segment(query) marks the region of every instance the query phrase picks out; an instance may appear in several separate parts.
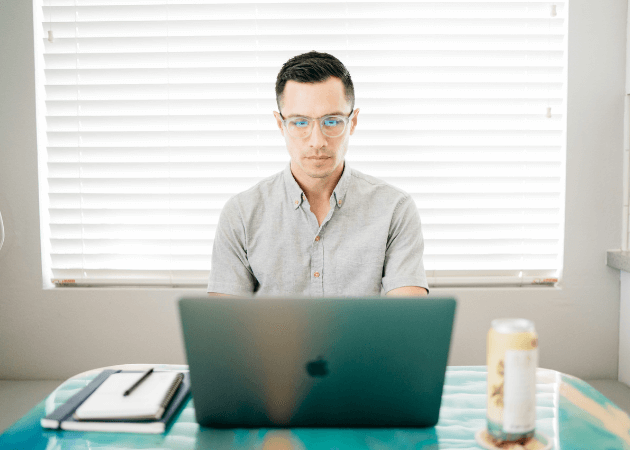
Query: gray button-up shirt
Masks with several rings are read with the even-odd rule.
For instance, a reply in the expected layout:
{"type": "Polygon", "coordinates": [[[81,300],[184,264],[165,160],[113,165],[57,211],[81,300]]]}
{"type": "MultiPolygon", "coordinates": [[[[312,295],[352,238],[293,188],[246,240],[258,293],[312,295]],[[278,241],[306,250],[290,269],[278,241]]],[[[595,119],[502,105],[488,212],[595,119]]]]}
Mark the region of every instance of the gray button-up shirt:
{"type": "Polygon", "coordinates": [[[409,194],[382,181],[351,169],[345,161],[344,171],[330,199],[330,210],[320,226],[303,192],[292,175],[289,163],[284,171],[263,180],[250,189],[236,195],[227,202],[221,213],[214,241],[208,291],[243,296],[255,295],[276,296],[294,295],[315,297],[374,296],[402,286],[419,286],[428,289],[423,263],[424,244],[417,207],[409,194]]]}

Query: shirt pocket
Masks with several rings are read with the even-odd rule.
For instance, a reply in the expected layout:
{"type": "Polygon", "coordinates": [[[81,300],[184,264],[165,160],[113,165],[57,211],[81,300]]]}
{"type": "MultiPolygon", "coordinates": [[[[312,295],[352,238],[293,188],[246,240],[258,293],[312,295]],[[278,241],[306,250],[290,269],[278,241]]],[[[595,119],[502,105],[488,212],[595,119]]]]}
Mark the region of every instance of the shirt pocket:
{"type": "Polygon", "coordinates": [[[385,255],[385,250],[377,247],[361,246],[341,246],[336,249],[336,259],[350,264],[367,265],[379,265],[382,269],[385,255]]]}
{"type": "Polygon", "coordinates": [[[381,256],[379,252],[373,248],[361,247],[345,247],[339,248],[335,260],[335,272],[336,288],[338,295],[343,296],[357,297],[362,296],[380,296],[382,279],[384,254],[381,256]]]}

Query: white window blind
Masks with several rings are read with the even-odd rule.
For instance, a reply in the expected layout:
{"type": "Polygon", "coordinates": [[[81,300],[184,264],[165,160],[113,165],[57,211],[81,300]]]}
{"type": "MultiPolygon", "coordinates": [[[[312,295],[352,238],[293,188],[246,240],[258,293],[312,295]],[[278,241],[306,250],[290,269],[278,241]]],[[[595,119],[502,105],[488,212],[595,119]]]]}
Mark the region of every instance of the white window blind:
{"type": "Polygon", "coordinates": [[[219,214],[228,198],[284,168],[290,159],[273,117],[275,78],[283,63],[296,54],[314,50],[332,53],[348,67],[355,85],[356,106],[362,110],[355,134],[351,137],[347,160],[351,166],[410,192],[419,208],[425,240],[425,265],[430,286],[516,285],[550,283],[561,274],[564,216],[567,2],[532,1],[266,1],[260,2],[179,0],[35,0],[35,40],[43,268],[45,277],[57,285],[205,285],[210,267],[214,233],[219,214]]]}

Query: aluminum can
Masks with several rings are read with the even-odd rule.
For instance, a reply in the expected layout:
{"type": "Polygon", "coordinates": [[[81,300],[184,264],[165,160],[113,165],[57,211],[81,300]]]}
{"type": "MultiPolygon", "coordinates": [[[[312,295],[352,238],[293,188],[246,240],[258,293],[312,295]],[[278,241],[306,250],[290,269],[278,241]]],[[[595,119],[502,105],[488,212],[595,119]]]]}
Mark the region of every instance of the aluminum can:
{"type": "Polygon", "coordinates": [[[525,319],[497,319],[492,321],[487,337],[487,430],[489,435],[499,443],[506,442],[518,442],[522,445],[534,436],[536,415],[536,371],[538,364],[538,341],[533,321],[525,319]]]}

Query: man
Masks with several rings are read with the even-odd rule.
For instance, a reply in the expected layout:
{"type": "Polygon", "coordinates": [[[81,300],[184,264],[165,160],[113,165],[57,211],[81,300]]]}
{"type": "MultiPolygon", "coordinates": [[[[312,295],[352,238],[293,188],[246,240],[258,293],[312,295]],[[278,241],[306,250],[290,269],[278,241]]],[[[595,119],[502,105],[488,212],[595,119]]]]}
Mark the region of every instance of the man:
{"type": "Polygon", "coordinates": [[[422,258],[424,246],[417,209],[411,197],[400,189],[350,168],[344,161],[350,138],[357,125],[359,109],[354,109],[354,90],[350,75],[344,65],[332,55],[313,51],[293,58],[285,63],[277,76],[276,95],[279,112],[274,112],[277,125],[285,140],[291,159],[285,170],[260,182],[250,189],[231,198],[222,210],[215,237],[208,291],[210,295],[298,295],[320,297],[380,295],[382,289],[389,295],[427,295],[428,289],[422,258]]]}

